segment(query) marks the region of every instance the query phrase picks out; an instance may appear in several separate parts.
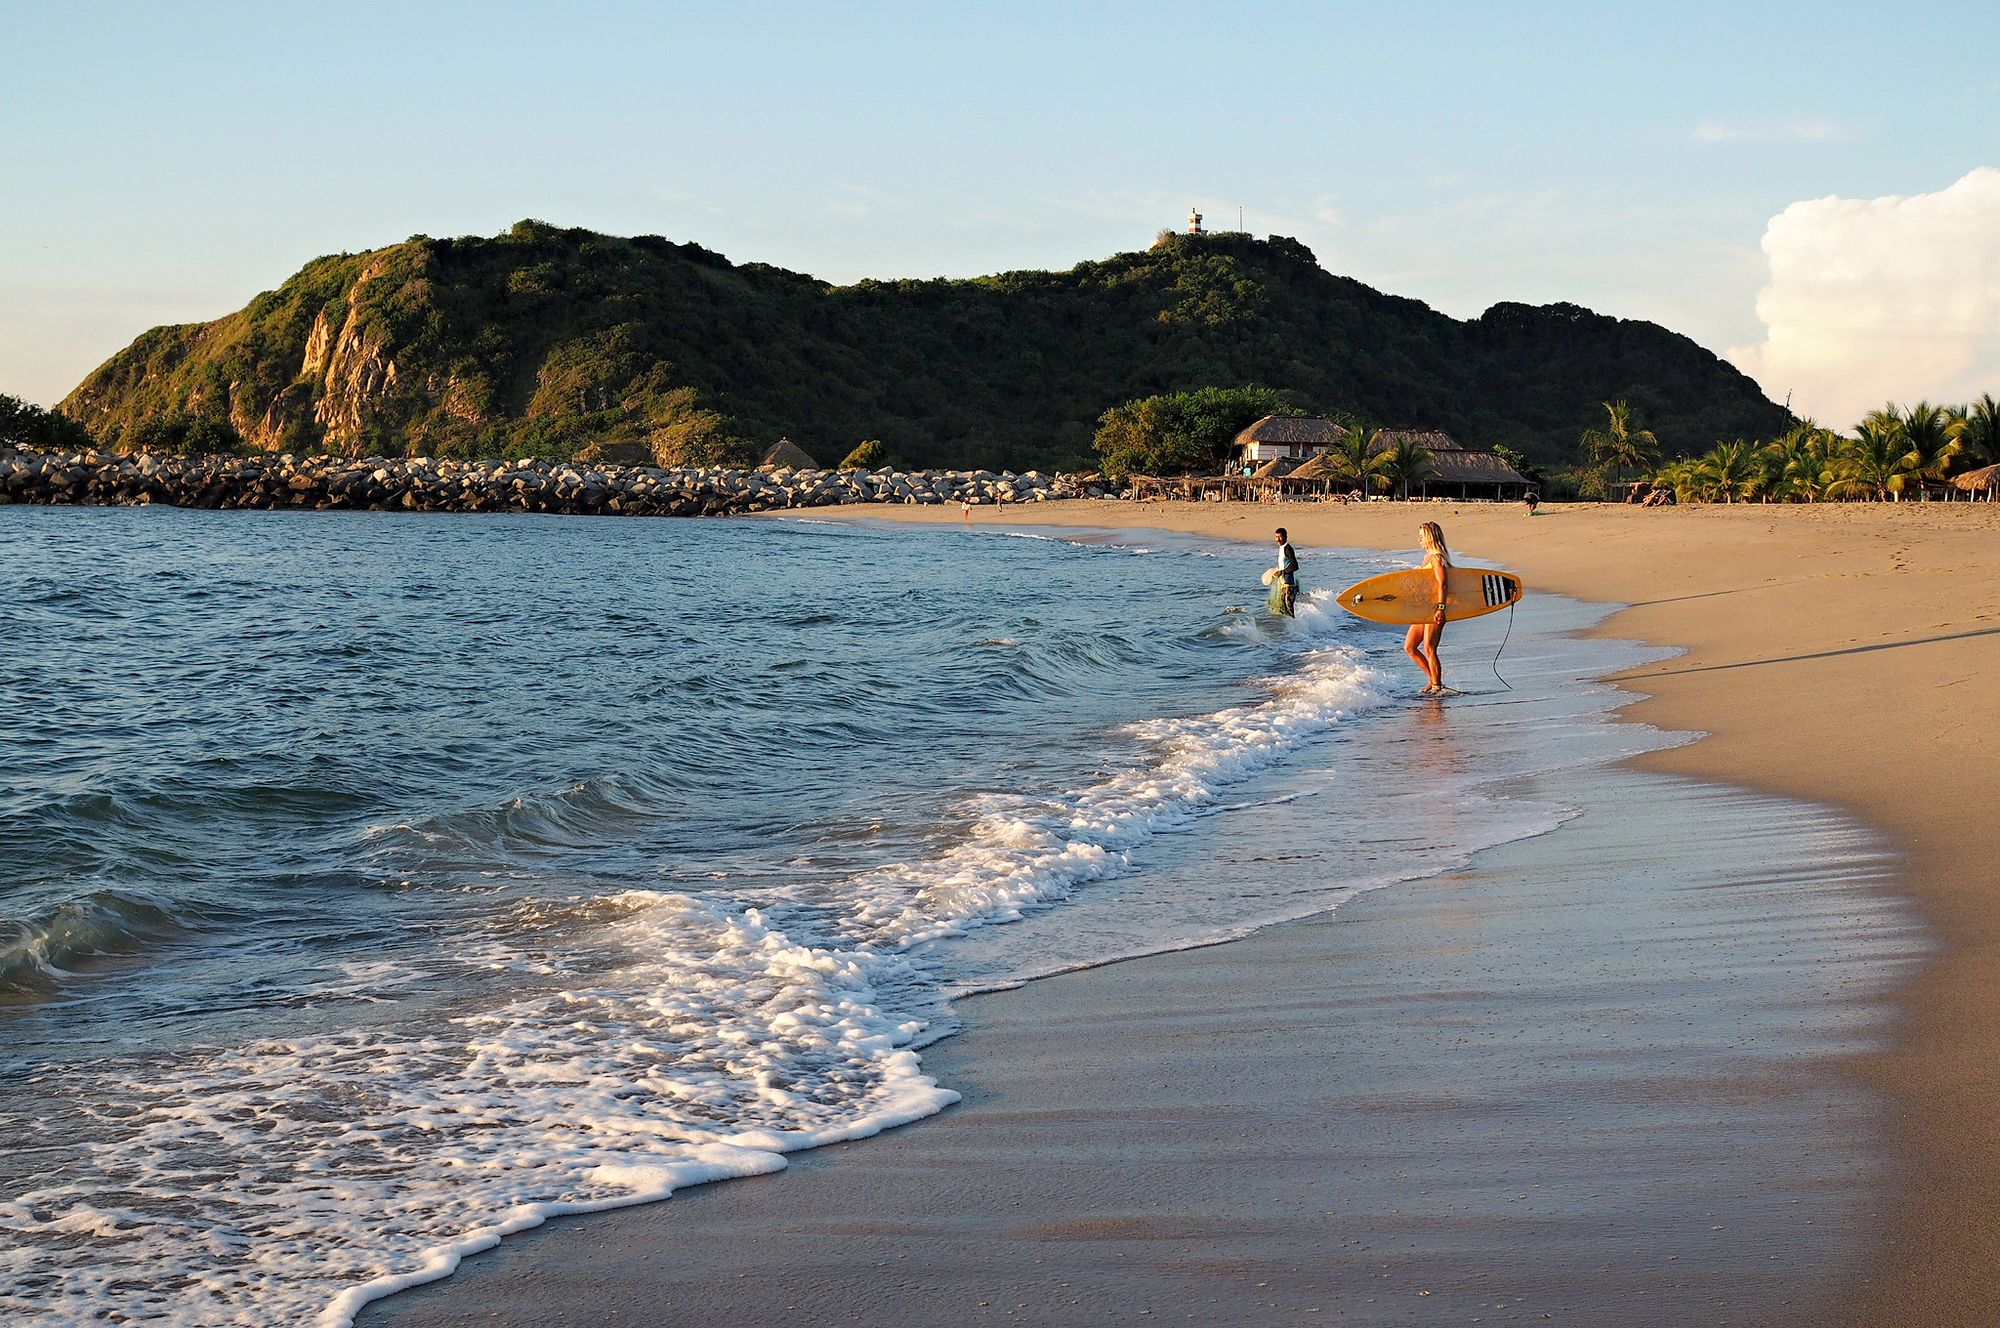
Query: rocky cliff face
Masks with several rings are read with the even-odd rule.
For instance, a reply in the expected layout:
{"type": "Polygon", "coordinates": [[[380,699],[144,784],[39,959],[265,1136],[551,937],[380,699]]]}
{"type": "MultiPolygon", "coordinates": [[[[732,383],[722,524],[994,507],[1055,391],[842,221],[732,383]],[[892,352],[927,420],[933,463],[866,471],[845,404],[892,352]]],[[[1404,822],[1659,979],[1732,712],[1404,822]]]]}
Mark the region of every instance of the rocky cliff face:
{"type": "MultiPolygon", "coordinates": [[[[312,418],[321,430],[323,445],[331,451],[352,455],[367,440],[372,426],[393,416],[401,397],[408,395],[418,413],[442,404],[420,387],[406,394],[387,330],[365,318],[371,284],[391,275],[392,262],[379,258],[363,268],[349,292],[336,330],[335,315],[324,307],[316,316],[306,344],[297,380],[313,399],[312,418]]],[[[268,436],[257,442],[267,447],[276,441],[268,436]]]]}
{"type": "Polygon", "coordinates": [[[1097,417],[1110,406],[1147,393],[1211,384],[1258,383],[1294,392],[1304,407],[1343,409],[1386,424],[1446,429],[1474,447],[1506,442],[1548,459],[1566,457],[1607,398],[1630,398],[1669,447],[1704,448],[1717,437],[1770,435],[1786,418],[1748,379],[1690,341],[1650,324],[1608,319],[1571,306],[1501,306],[1464,323],[1324,271],[1297,242],[1233,236],[1183,237],[1060,273],[1015,273],[970,281],[866,282],[842,289],[761,264],[735,265],[697,246],[524,224],[495,239],[414,240],[379,251],[319,259],[239,312],[209,324],[153,329],[90,376],[60,407],[114,446],[130,444],[150,419],[222,417],[261,450],[464,456],[572,456],[588,446],[652,455],[662,466],[741,460],[787,435],[826,457],[873,437],[918,464],[1011,466],[1084,463],[1097,417]]]}

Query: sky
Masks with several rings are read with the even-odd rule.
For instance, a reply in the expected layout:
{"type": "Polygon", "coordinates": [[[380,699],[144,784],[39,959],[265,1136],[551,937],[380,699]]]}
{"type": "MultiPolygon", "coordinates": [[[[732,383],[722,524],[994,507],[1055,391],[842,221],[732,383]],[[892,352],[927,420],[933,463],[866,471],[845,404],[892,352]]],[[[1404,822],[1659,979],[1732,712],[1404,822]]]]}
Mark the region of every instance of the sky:
{"type": "Polygon", "coordinates": [[[1198,205],[1211,224],[1301,238],[1329,269],[1469,318],[1496,301],[1567,302],[1672,326],[1752,373],[1774,399],[1840,426],[1881,402],[2000,390],[2000,5],[1966,4],[1304,4],[708,5],[591,3],[255,4],[0,0],[10,64],[0,97],[0,390],[51,404],[146,327],[226,315],[322,253],[366,250],[417,235],[496,234],[524,216],[622,234],[654,233],[837,281],[1059,267],[1143,246],[1198,205]]]}

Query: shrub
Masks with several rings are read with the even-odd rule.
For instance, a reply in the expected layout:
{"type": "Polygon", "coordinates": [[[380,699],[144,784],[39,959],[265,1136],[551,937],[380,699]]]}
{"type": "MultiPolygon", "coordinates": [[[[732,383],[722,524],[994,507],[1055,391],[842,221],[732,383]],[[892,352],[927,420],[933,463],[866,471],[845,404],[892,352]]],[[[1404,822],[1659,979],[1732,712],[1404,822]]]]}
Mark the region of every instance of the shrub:
{"type": "Polygon", "coordinates": [[[82,425],[67,417],[10,395],[0,394],[0,445],[38,450],[86,449],[95,446],[94,438],[82,425]]]}
{"type": "Polygon", "coordinates": [[[889,451],[880,440],[865,440],[850,451],[839,464],[839,469],[845,470],[860,469],[876,469],[889,464],[889,451]]]}
{"type": "Polygon", "coordinates": [[[245,449],[244,441],[232,424],[222,418],[179,413],[142,419],[123,436],[124,450],[190,455],[242,453],[245,449]]]}

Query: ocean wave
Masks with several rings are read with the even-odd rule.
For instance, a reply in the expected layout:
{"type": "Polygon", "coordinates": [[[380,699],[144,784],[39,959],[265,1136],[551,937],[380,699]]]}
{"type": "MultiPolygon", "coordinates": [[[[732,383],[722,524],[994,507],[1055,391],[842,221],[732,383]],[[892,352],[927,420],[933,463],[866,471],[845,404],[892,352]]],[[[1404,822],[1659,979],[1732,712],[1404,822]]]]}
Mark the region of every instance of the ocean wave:
{"type": "Polygon", "coordinates": [[[46,995],[57,991],[74,970],[92,960],[135,954],[152,944],[184,932],[189,924],[170,903],[147,895],[105,889],[64,901],[25,918],[0,918],[0,995],[46,995]]]}
{"type": "MultiPolygon", "coordinates": [[[[924,944],[1051,906],[1091,882],[1128,870],[1131,851],[1153,836],[1185,825],[1227,787],[1269,766],[1380,695],[1375,676],[1355,651],[1333,646],[1304,655],[1294,673],[1261,681],[1262,700],[1197,716],[1146,721],[1119,732],[1136,756],[1104,779],[1041,797],[976,796],[964,809],[970,827],[938,853],[832,881],[782,877],[753,908],[727,896],[648,890],[514,905],[505,922],[460,948],[508,955],[507,932],[591,928],[594,947],[622,958],[584,981],[460,1018],[430,1034],[386,1029],[250,1045],[186,1058],[158,1081],[137,1083],[120,1122],[79,1160],[0,1205],[0,1228],[28,1239],[19,1285],[63,1284],[64,1314],[146,1314],[171,1323],[344,1325],[367,1300],[450,1271],[463,1255],[550,1216],[664,1198],[682,1185],[776,1169],[787,1152],[873,1133],[938,1111],[958,1097],[923,1073],[913,1046],[945,1008],[924,944]],[[87,1265],[68,1259],[69,1241],[38,1241],[58,1231],[92,1236],[87,1265]],[[186,1187],[189,1169],[230,1169],[230,1185],[186,1187]]],[[[660,791],[598,780],[507,812],[508,832],[546,840],[580,834],[584,818],[648,807],[660,791]]]]}
{"type": "Polygon", "coordinates": [[[1073,548],[1131,555],[1146,555],[1156,552],[1152,547],[1125,543],[1115,537],[1079,535],[1056,535],[1023,530],[1003,530],[989,532],[1003,537],[1059,544],[1073,548]]]}
{"type": "Polygon", "coordinates": [[[472,852],[491,859],[592,846],[622,827],[671,817],[700,792],[695,780],[632,772],[622,772],[586,779],[554,793],[513,796],[497,806],[473,808],[412,821],[367,826],[364,836],[382,849],[415,848],[431,852],[472,852]]]}
{"type": "Polygon", "coordinates": [[[1226,787],[1256,774],[1339,722],[1351,710],[1383,700],[1379,677],[1352,648],[1327,647],[1305,656],[1296,674],[1266,681],[1268,700],[1200,716],[1140,723],[1126,729],[1153,757],[1081,790],[1046,799],[988,797],[964,840],[931,860],[889,867],[849,882],[840,893],[852,902],[844,932],[869,944],[899,948],[963,932],[969,927],[1016,920],[1028,909],[1061,900],[1080,885],[1128,869],[1131,850],[1163,830],[1178,828],[1226,787]]]}
{"type": "MultiPolygon", "coordinates": [[[[1174,832],[1223,820],[1230,793],[1396,691],[1367,665],[1318,591],[1291,622],[1212,609],[1226,592],[1254,596],[1255,559],[1116,558],[1102,541],[970,542],[959,532],[820,530],[801,540],[762,524],[516,523],[438,526],[335,521],[247,523],[219,550],[193,539],[191,557],[239,603],[313,631],[227,633],[204,607],[183,621],[144,595],[148,649],[107,709],[189,697],[173,722],[109,735],[79,702],[102,669],[78,677],[49,733],[89,734],[113,769],[155,772],[108,803],[55,807],[56,775],[23,786],[85,858],[39,858],[55,882],[169,882],[149,896],[203,931],[171,964],[87,1003],[96,1039],[23,1059],[0,1093],[25,1146],[0,1162],[1,1319],[35,1326],[117,1316],[174,1324],[342,1323],[368,1298],[447,1271],[464,1253],[553,1214],[661,1198],[681,1184],[779,1167],[785,1152],[926,1115],[952,1100],[913,1054],[942,1025],[964,952],[985,941],[1139,896],[1174,832]],[[419,580],[449,596],[403,594],[419,580]]],[[[42,668],[58,673],[82,647],[56,633],[44,640],[42,668]]],[[[1329,897],[1327,881],[1299,879],[1287,903],[1329,897]]],[[[156,545],[138,539],[115,565],[144,568],[156,545]]],[[[133,914],[134,954],[160,943],[133,914]]]]}

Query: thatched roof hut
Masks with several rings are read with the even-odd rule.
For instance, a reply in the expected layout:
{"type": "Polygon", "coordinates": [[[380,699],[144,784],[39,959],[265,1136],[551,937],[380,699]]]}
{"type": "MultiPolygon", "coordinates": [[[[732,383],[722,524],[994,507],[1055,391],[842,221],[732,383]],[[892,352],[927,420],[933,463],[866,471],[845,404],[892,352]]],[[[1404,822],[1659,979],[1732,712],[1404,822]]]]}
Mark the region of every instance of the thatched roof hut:
{"type": "Polygon", "coordinates": [[[1382,429],[1378,437],[1378,450],[1386,450],[1400,441],[1408,440],[1426,448],[1434,454],[1445,452],[1462,452],[1467,450],[1447,433],[1441,430],[1399,429],[1382,429]]]}
{"type": "Polygon", "coordinates": [[[1428,483],[1451,485],[1529,485],[1529,481],[1505,461],[1493,453],[1461,449],[1454,451],[1433,451],[1433,468],[1435,473],[1428,483]]]}
{"type": "Polygon", "coordinates": [[[806,452],[787,438],[782,438],[763,455],[758,464],[760,469],[819,469],[817,462],[806,452]]]}
{"type": "Polygon", "coordinates": [[[1348,432],[1345,427],[1331,420],[1317,417],[1272,415],[1263,417],[1241,430],[1235,437],[1236,442],[1252,441],[1307,445],[1323,448],[1337,444],[1348,432]]]}
{"type": "MultiPolygon", "coordinates": [[[[1330,419],[1298,416],[1265,416],[1238,433],[1232,442],[1225,492],[1264,493],[1274,486],[1281,493],[1325,493],[1355,484],[1352,478],[1338,474],[1325,455],[1349,438],[1350,429],[1330,419]]],[[[1433,457],[1433,474],[1412,486],[1412,495],[1474,499],[1517,498],[1533,487],[1530,481],[1495,453],[1470,449],[1440,429],[1380,429],[1374,449],[1378,455],[1406,441],[1427,449],[1433,457]]]]}
{"type": "Polygon", "coordinates": [[[1303,481],[1333,481],[1343,478],[1336,473],[1334,464],[1322,453],[1302,462],[1287,478],[1303,481]]]}
{"type": "Polygon", "coordinates": [[[1279,457],[1303,459],[1338,444],[1347,434],[1347,429],[1331,420],[1315,417],[1270,415],[1261,418],[1235,434],[1228,453],[1235,470],[1245,461],[1260,464],[1279,457]]]}
{"type": "Polygon", "coordinates": [[[1980,492],[1992,493],[2000,488],[2000,463],[1959,474],[1951,479],[1952,486],[1969,493],[1980,492]]]}

